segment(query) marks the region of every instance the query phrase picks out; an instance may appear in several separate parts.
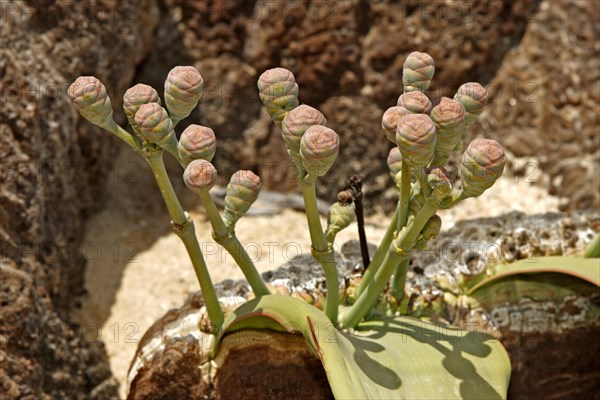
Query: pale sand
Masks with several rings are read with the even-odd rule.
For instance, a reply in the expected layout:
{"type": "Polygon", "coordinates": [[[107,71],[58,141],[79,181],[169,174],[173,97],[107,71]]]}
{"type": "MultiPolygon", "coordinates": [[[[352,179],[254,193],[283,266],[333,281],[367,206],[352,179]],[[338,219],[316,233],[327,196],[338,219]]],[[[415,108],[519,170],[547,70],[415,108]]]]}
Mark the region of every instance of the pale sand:
{"type": "MultiPolygon", "coordinates": [[[[184,247],[168,225],[168,216],[150,175],[142,160],[132,160],[130,151],[118,158],[114,176],[107,184],[109,196],[106,208],[93,216],[88,223],[83,250],[89,260],[86,273],[87,294],[82,300],[80,308],[73,311],[73,316],[84,328],[89,339],[101,337],[105,341],[112,371],[121,384],[120,393],[124,398],[127,370],[139,340],[148,327],[170,309],[181,305],[188,294],[199,289],[194,273],[184,247]]],[[[275,268],[302,251],[310,251],[310,242],[304,213],[286,210],[277,215],[269,217],[245,217],[237,224],[238,237],[255,261],[258,269],[262,272],[275,268]]],[[[510,178],[502,178],[495,186],[479,198],[465,201],[453,209],[440,212],[446,230],[460,219],[495,216],[517,209],[531,214],[558,210],[558,198],[549,196],[544,189],[510,178]]],[[[186,192],[181,183],[174,180],[174,186],[183,197],[182,203],[189,209],[196,222],[196,230],[204,251],[213,282],[244,277],[229,255],[219,249],[211,238],[209,225],[199,204],[186,192]]],[[[366,229],[368,240],[378,244],[387,226],[387,217],[378,215],[368,219],[366,229]]],[[[337,244],[356,238],[356,225],[354,224],[338,235],[337,244]]]]}

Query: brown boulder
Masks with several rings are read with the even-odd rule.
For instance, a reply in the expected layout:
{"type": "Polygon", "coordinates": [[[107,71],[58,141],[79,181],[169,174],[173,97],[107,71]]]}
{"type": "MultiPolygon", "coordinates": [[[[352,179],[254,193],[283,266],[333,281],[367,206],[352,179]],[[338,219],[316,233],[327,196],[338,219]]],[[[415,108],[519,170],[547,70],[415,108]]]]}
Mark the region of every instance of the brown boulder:
{"type": "Polygon", "coordinates": [[[538,12],[532,15],[527,29],[520,44],[507,54],[501,67],[490,84],[492,99],[482,116],[478,128],[471,131],[471,137],[480,132],[489,137],[497,139],[517,157],[534,157],[534,168],[526,168],[527,162],[516,161],[515,171],[521,169],[521,179],[530,179],[539,169],[550,176],[549,193],[566,198],[561,208],[570,210],[597,209],[600,205],[600,137],[598,116],[600,112],[600,59],[598,55],[600,51],[600,3],[591,1],[543,1],[538,12]]]}
{"type": "Polygon", "coordinates": [[[115,398],[116,389],[102,344],[70,324],[68,314],[76,296],[82,292],[85,259],[79,250],[86,215],[97,207],[103,179],[111,164],[115,139],[86,122],[82,123],[66,97],[66,88],[79,75],[95,75],[106,83],[118,108],[120,96],[133,76],[136,65],[147,50],[158,15],[154,2],[146,0],[143,5],[129,2],[100,3],[16,1],[2,4],[0,76],[2,92],[2,107],[0,111],[0,248],[2,284],[0,318],[0,379],[6,398],[115,398]]]}
{"type": "Polygon", "coordinates": [[[518,44],[533,12],[537,6],[537,2],[532,0],[516,1],[508,0],[472,2],[450,2],[440,0],[428,2],[404,2],[384,1],[373,3],[369,20],[371,27],[363,42],[361,65],[364,75],[365,85],[362,92],[377,101],[381,106],[386,108],[395,104],[395,100],[402,92],[402,69],[404,61],[411,51],[422,51],[429,53],[435,60],[436,72],[428,94],[434,100],[444,96],[451,97],[459,86],[466,81],[486,82],[493,78],[507,51],[518,44]]]}

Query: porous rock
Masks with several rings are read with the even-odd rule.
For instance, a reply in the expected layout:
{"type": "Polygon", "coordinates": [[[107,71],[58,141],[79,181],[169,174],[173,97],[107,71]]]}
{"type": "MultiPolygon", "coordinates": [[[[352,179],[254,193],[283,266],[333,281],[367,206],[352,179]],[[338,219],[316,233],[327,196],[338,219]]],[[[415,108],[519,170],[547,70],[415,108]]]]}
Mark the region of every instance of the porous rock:
{"type": "Polygon", "coordinates": [[[136,65],[148,49],[152,31],[158,20],[154,1],[142,2],[92,2],[15,1],[2,3],[0,31],[2,46],[0,65],[2,104],[0,115],[0,272],[2,283],[0,317],[0,376],[3,398],[14,399],[38,398],[111,399],[117,396],[117,382],[112,378],[104,348],[93,328],[87,333],[70,323],[68,314],[76,295],[82,292],[85,259],[79,251],[86,215],[99,206],[100,189],[114,153],[116,139],[85,121],[79,124],[80,118],[70,104],[66,92],[68,86],[78,75],[95,75],[104,82],[113,98],[113,106],[118,107],[120,97],[133,76],[136,65]]]}
{"type": "Polygon", "coordinates": [[[536,13],[531,14],[527,29],[519,45],[509,51],[496,75],[489,84],[491,99],[482,116],[479,124],[470,131],[470,137],[484,135],[500,141],[514,156],[515,160],[511,167],[521,181],[527,181],[547,186],[550,194],[563,197],[561,210],[597,210],[600,206],[600,134],[598,124],[598,116],[600,112],[600,88],[597,83],[600,78],[600,40],[600,3],[584,1],[543,1],[536,13]],[[549,178],[544,181],[538,172],[545,172],[549,178]]]}

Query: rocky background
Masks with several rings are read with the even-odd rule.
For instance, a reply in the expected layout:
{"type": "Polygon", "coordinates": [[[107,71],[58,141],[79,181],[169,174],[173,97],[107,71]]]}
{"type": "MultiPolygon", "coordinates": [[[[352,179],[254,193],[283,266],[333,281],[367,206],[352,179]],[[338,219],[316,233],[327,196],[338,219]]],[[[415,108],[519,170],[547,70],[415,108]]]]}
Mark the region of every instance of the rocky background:
{"type": "Polygon", "coordinates": [[[452,96],[461,83],[478,80],[492,92],[492,103],[469,134],[470,138],[484,136],[500,139],[511,154],[509,172],[528,182],[546,187],[551,193],[565,197],[561,209],[599,208],[600,191],[580,191],[587,183],[600,188],[598,117],[600,110],[600,31],[600,5],[591,1],[558,1],[509,0],[477,2],[362,1],[301,1],[289,3],[266,0],[254,2],[163,0],[163,15],[150,56],[135,79],[160,88],[170,68],[179,64],[193,64],[201,71],[207,84],[204,100],[197,113],[188,119],[212,127],[220,138],[216,161],[226,177],[241,167],[258,171],[270,188],[281,190],[295,188],[295,182],[286,174],[289,161],[278,132],[261,108],[255,86],[258,76],[267,68],[282,66],[293,71],[300,86],[300,100],[321,110],[341,138],[341,156],[335,166],[335,176],[326,176],[319,195],[330,200],[343,185],[346,176],[355,173],[363,175],[371,209],[378,209],[378,196],[389,186],[385,161],[390,144],[381,138],[380,123],[382,112],[395,103],[402,90],[401,79],[403,62],[408,54],[416,49],[428,52],[436,61],[436,72],[429,95],[435,105],[441,96],[452,96]]]}
{"type": "Polygon", "coordinates": [[[195,121],[213,127],[219,139],[216,164],[224,180],[238,168],[253,169],[261,175],[270,190],[294,190],[283,143],[260,104],[254,82],[265,69],[279,65],[293,70],[300,85],[301,101],[319,108],[342,139],[341,156],[319,193],[327,201],[342,187],[346,176],[356,172],[364,176],[369,211],[384,210],[390,186],[384,159],[390,146],[379,130],[382,111],[394,104],[401,91],[401,68],[406,55],[414,50],[426,51],[436,59],[436,74],[429,96],[434,101],[452,94],[465,81],[479,81],[489,87],[493,100],[468,136],[488,136],[500,140],[510,152],[507,173],[562,198],[562,210],[598,209],[600,205],[600,30],[600,5],[593,1],[492,0],[487,2],[368,1],[364,0],[278,2],[270,0],[240,2],[231,0],[31,1],[0,2],[0,84],[2,99],[0,113],[0,274],[0,386],[8,398],[115,398],[116,389],[101,341],[91,339],[69,319],[68,312],[83,289],[84,258],[79,251],[86,218],[103,204],[104,181],[113,173],[118,141],[78,117],[64,94],[70,82],[79,75],[95,75],[107,85],[118,119],[121,95],[132,84],[142,82],[160,88],[169,70],[175,65],[195,65],[202,73],[206,86],[202,105],[179,127],[195,121]]]}
{"type": "Polygon", "coordinates": [[[87,336],[69,321],[68,313],[76,296],[82,294],[85,260],[79,249],[86,217],[99,206],[104,181],[116,152],[115,142],[99,129],[79,119],[65,94],[68,86],[77,76],[95,74],[111,88],[122,91],[134,77],[136,65],[147,55],[159,14],[157,5],[151,1],[142,1],[143,13],[127,2],[87,2],[18,1],[2,2],[0,31],[1,37],[0,76],[2,99],[0,114],[0,268],[1,278],[0,301],[0,399],[117,398],[116,383],[110,371],[103,343],[87,336]],[[114,24],[116,16],[131,16],[122,24],[114,24]]]}

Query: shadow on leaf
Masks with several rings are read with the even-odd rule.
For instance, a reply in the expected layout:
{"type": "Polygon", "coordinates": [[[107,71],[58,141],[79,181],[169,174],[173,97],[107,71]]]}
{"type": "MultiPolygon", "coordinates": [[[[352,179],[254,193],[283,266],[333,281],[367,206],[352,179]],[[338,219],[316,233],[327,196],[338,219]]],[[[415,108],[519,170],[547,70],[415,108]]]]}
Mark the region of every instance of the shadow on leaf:
{"type": "MultiPolygon", "coordinates": [[[[483,333],[474,331],[466,331],[416,320],[409,322],[408,318],[401,319],[385,318],[378,321],[368,321],[359,326],[362,331],[368,331],[368,338],[380,340],[387,335],[399,336],[400,340],[393,346],[412,346],[414,351],[405,351],[406,357],[402,362],[417,366],[427,360],[428,356],[425,352],[419,357],[418,353],[420,348],[424,350],[424,346],[419,346],[409,343],[409,338],[437,351],[443,356],[442,363],[443,368],[451,375],[460,381],[459,389],[461,398],[470,399],[499,399],[503,398],[479,373],[473,362],[464,357],[464,353],[479,358],[485,358],[492,353],[492,348],[485,342],[496,340],[483,333]]],[[[435,371],[434,360],[432,364],[427,371],[435,371]]],[[[487,368],[480,364],[479,368],[493,369],[493,365],[487,368]]]]}

